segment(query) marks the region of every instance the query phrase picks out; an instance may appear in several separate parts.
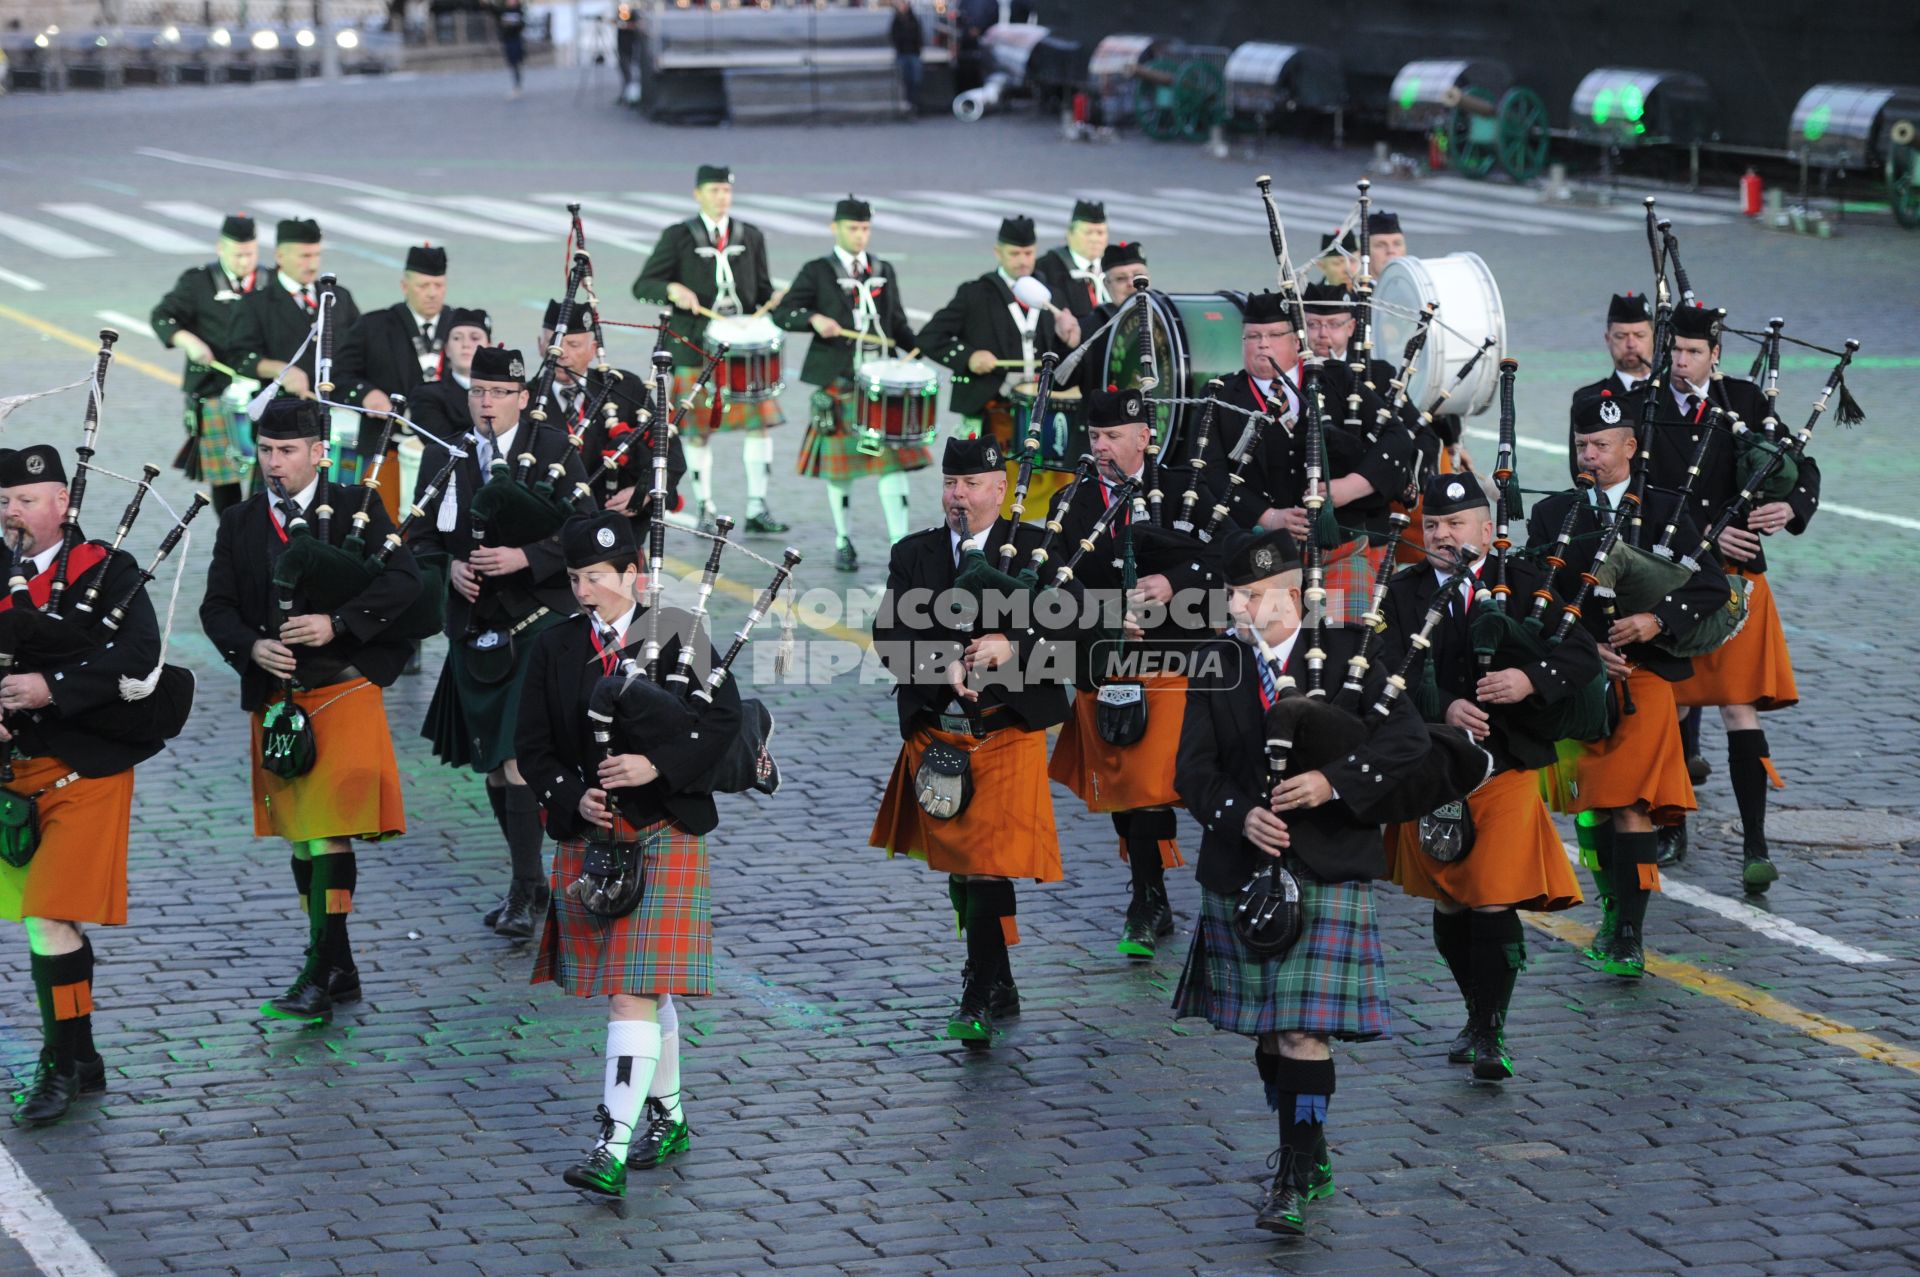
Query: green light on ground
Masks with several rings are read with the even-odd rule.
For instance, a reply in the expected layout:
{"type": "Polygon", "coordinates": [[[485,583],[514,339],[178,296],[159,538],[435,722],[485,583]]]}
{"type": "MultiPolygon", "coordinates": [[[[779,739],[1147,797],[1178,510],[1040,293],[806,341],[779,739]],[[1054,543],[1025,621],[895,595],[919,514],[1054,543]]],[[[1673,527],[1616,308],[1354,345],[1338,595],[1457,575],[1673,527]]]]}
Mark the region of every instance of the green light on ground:
{"type": "Polygon", "coordinates": [[[1408,79],[1399,96],[1398,105],[1403,110],[1410,110],[1418,97],[1419,82],[1418,78],[1408,79]]]}
{"type": "Polygon", "coordinates": [[[1804,138],[1809,142],[1817,142],[1822,138],[1829,127],[1832,113],[1830,104],[1823,104],[1810,111],[1803,127],[1804,138]]]}

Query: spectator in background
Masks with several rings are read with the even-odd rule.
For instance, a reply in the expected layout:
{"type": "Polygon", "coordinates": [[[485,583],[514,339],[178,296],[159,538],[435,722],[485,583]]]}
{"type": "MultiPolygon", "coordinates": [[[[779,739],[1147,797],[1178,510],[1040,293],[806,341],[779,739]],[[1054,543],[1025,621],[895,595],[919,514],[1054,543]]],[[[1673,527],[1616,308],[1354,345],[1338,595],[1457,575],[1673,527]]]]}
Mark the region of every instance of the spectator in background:
{"type": "Polygon", "coordinates": [[[496,15],[503,54],[511,72],[513,83],[509,98],[519,98],[522,94],[522,66],[525,57],[524,36],[526,17],[521,0],[500,0],[496,15]]]}
{"type": "Polygon", "coordinates": [[[920,21],[907,0],[895,0],[890,35],[902,84],[907,116],[911,118],[917,115],[920,89],[923,75],[922,55],[924,44],[924,32],[920,21]]]}

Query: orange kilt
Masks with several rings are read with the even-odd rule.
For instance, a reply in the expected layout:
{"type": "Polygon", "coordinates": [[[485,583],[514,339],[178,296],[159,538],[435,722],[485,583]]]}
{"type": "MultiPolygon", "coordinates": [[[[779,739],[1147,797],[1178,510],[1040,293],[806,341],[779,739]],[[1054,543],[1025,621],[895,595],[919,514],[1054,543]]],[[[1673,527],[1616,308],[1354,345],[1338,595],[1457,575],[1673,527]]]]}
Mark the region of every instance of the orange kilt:
{"type": "Polygon", "coordinates": [[[923,860],[935,871],[954,875],[986,875],[1051,882],[1063,877],[1047,770],[1045,732],[1014,726],[995,731],[983,739],[926,726],[904,742],[870,835],[870,845],[923,860]],[[936,820],[923,813],[915,796],[914,776],[925,748],[936,739],[969,753],[974,793],[961,815],[949,820],[936,820]]]}
{"type": "MultiPolygon", "coordinates": [[[[24,916],[71,922],[123,925],[127,919],[128,849],[135,772],[131,769],[107,777],[82,778],[38,796],[40,839],[35,857],[21,870],[0,862],[0,917],[19,922],[24,916]]],[[[49,787],[73,769],[56,757],[17,760],[11,791],[24,797],[49,787]]]]}
{"type": "Polygon", "coordinates": [[[1764,712],[1792,707],[1799,700],[1789,652],[1773,594],[1765,574],[1738,573],[1751,583],[1746,622],[1732,639],[1708,655],[1693,658],[1694,674],[1673,687],[1678,706],[1752,706],[1764,712]]]}
{"type": "Polygon", "coordinates": [[[1388,826],[1383,836],[1392,880],[1412,896],[1447,900],[1470,907],[1511,906],[1534,911],[1562,911],[1582,902],[1582,895],[1558,833],[1537,790],[1532,771],[1500,771],[1467,798],[1476,835],[1473,848],[1463,860],[1443,865],[1420,850],[1417,821],[1388,826]]]}
{"type": "Polygon", "coordinates": [[[1141,740],[1129,746],[1113,746],[1101,738],[1096,725],[1098,701],[1096,693],[1075,691],[1073,718],[1062,727],[1047,773],[1082,799],[1090,812],[1107,813],[1178,805],[1180,800],[1173,786],[1175,763],[1182,728],[1188,680],[1182,675],[1158,674],[1144,678],[1148,714],[1146,731],[1141,740]]]}
{"type": "Polygon", "coordinates": [[[1548,779],[1549,792],[1556,796],[1555,809],[1572,815],[1583,811],[1628,808],[1645,801],[1656,825],[1675,825],[1698,806],[1686,768],[1672,684],[1645,669],[1635,669],[1627,681],[1636,713],[1621,715],[1614,733],[1604,740],[1573,745],[1562,741],[1561,761],[1548,779]]]}
{"type": "Polygon", "coordinates": [[[295,842],[355,837],[375,841],[405,834],[405,819],[400,780],[380,688],[363,679],[295,692],[295,702],[309,714],[315,737],[316,762],[307,774],[288,781],[263,769],[259,762],[263,710],[251,714],[251,774],[255,836],[277,836],[295,842]]]}

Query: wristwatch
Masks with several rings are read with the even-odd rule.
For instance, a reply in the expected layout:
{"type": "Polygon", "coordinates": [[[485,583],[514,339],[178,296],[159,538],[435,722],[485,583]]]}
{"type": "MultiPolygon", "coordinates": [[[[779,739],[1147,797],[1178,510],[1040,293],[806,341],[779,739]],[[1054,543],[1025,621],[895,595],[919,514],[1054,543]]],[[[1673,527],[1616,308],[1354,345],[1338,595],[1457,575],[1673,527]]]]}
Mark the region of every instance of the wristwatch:
{"type": "Polygon", "coordinates": [[[349,633],[342,613],[336,611],[328,616],[336,639],[348,635],[349,633]]]}

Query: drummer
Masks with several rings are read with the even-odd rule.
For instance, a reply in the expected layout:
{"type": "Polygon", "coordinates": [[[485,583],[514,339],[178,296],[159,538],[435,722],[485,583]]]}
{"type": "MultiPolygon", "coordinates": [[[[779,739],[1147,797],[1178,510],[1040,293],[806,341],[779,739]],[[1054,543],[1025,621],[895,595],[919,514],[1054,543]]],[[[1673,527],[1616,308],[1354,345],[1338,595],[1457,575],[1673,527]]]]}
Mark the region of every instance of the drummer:
{"type": "Polygon", "coordinates": [[[1350,287],[1357,270],[1357,241],[1353,232],[1349,230],[1338,238],[1332,233],[1322,233],[1320,241],[1320,254],[1311,264],[1320,270],[1326,282],[1344,288],[1350,287]]]}
{"type": "MultiPolygon", "coordinates": [[[[1101,257],[1102,278],[1109,298],[1082,317],[1083,335],[1089,340],[1110,322],[1135,291],[1135,280],[1149,274],[1143,243],[1120,241],[1108,244],[1101,257]]],[[[1090,351],[1076,368],[1070,381],[1083,395],[1105,390],[1110,384],[1132,389],[1137,383],[1137,372],[1126,378],[1117,377],[1109,362],[1090,351]]]]}
{"type": "Polygon", "coordinates": [[[1050,290],[1057,301],[1081,320],[1088,331],[1093,329],[1083,322],[1100,306],[1128,294],[1114,293],[1105,277],[1104,253],[1109,244],[1109,231],[1104,203],[1079,198],[1075,203],[1068,227],[1066,244],[1054,247],[1037,260],[1033,272],[1050,290]]]}
{"type": "Polygon", "coordinates": [[[1372,210],[1368,220],[1368,269],[1374,280],[1378,280],[1382,271],[1392,260],[1409,255],[1407,241],[1397,213],[1383,210],[1372,210]]]}
{"type": "MultiPolygon", "coordinates": [[[[917,344],[906,314],[895,267],[867,251],[873,226],[870,203],[851,195],[837,202],[830,228],[834,243],[832,251],[803,265],[773,317],[783,330],[814,333],[801,373],[802,381],[817,388],[811,398],[809,423],[796,462],[796,473],[825,482],[836,538],[835,569],[856,572],[860,562],[850,534],[853,480],[874,475],[891,545],[907,534],[910,524],[910,472],[930,465],[932,454],[926,443],[887,439],[877,448],[859,431],[857,377],[861,365],[896,359],[917,344]]],[[[932,426],[930,394],[928,424],[932,426]]]]}

